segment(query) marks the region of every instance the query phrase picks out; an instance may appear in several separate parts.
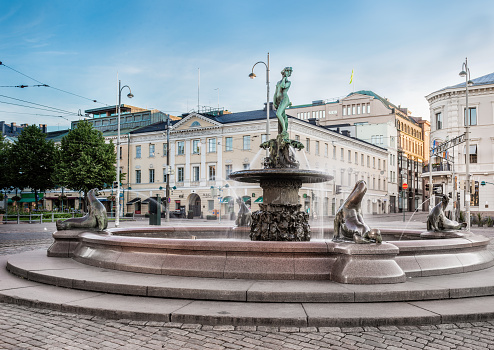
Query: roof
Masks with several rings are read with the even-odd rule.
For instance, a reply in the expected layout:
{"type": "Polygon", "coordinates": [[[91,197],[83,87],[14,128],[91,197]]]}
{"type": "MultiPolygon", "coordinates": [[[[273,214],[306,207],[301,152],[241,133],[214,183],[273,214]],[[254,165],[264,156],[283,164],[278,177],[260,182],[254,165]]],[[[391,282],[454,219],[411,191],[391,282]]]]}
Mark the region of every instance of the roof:
{"type": "Polygon", "coordinates": [[[417,122],[411,117],[407,115],[407,113],[402,110],[402,108],[397,106],[390,102],[385,98],[384,98],[369,90],[361,90],[359,91],[350,93],[350,94],[346,96],[348,97],[355,94],[365,95],[370,96],[381,101],[387,108],[391,110],[394,109],[400,111],[404,114],[406,119],[415,124],[417,124],[417,122]]]}
{"type": "MultiPolygon", "coordinates": [[[[494,73],[492,73],[470,80],[474,83],[471,85],[468,87],[472,87],[484,85],[494,84],[494,73]]],[[[458,88],[465,87],[466,82],[465,82],[452,86],[446,87],[442,89],[438,90],[439,91],[454,88],[458,88]]]]}
{"type": "MultiPolygon", "coordinates": [[[[160,122],[159,122],[142,127],[138,128],[134,130],[130,131],[130,134],[135,134],[153,132],[159,131],[166,130],[167,123],[166,121],[162,121],[160,122]]],[[[170,124],[172,125],[176,123],[181,119],[177,120],[170,119],[170,124]]]]}

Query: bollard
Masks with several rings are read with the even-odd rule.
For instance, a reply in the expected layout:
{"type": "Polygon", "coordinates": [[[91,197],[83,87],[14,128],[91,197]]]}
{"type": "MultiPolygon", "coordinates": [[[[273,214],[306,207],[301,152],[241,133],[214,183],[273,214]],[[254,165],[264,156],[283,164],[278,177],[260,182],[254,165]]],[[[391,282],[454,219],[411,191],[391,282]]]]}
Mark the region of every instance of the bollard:
{"type": "Polygon", "coordinates": [[[51,222],[54,222],[54,212],[52,212],[51,218],[51,222]]]}
{"type": "Polygon", "coordinates": [[[43,222],[43,213],[41,213],[40,216],[40,224],[44,223],[43,222]]]}

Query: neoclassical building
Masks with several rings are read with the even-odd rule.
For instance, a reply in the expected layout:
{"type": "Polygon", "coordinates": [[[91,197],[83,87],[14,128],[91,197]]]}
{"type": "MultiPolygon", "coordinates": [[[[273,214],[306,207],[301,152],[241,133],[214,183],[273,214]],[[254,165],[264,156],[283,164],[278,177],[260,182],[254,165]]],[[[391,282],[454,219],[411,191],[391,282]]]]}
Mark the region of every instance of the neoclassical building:
{"type": "MultiPolygon", "coordinates": [[[[221,115],[190,113],[178,121],[174,121],[170,131],[170,164],[167,164],[166,122],[157,123],[130,132],[128,141],[122,143],[122,172],[128,174],[127,192],[125,192],[125,210],[129,213],[143,213],[147,211],[146,198],[155,197],[158,193],[163,199],[168,174],[171,167],[170,182],[171,190],[170,211],[182,208],[196,216],[203,216],[221,213],[221,217],[227,217],[238,208],[237,199],[244,201],[253,210],[257,210],[262,202],[262,191],[259,185],[240,183],[230,180],[229,173],[240,170],[259,167],[267,152],[258,146],[266,140],[266,109],[221,115]]],[[[297,154],[301,168],[318,169],[334,175],[334,181],[316,185],[304,185],[300,191],[300,203],[305,210],[317,216],[332,216],[360,178],[366,180],[369,187],[363,209],[364,213],[385,213],[389,197],[387,191],[387,152],[384,148],[346,136],[305,121],[290,118],[289,130],[290,138],[303,142],[305,149],[297,154]]],[[[278,130],[275,112],[271,110],[270,130],[278,130]]]]}
{"type": "Polygon", "coordinates": [[[407,211],[424,210],[422,204],[424,200],[423,183],[421,176],[423,165],[428,159],[426,139],[429,132],[429,123],[419,118],[413,117],[407,109],[393,104],[387,99],[380,96],[372,91],[362,90],[350,94],[344,98],[325,101],[321,100],[314,101],[310,104],[292,106],[288,112],[300,120],[312,120],[318,125],[325,127],[385,148],[388,153],[388,170],[386,174],[388,181],[389,203],[389,211],[394,212],[405,209],[407,211]],[[409,187],[405,190],[401,187],[405,182],[409,187]]]}
{"type": "MultiPolygon", "coordinates": [[[[470,150],[466,149],[464,142],[431,159],[433,188],[439,193],[459,197],[458,205],[464,210],[464,196],[466,183],[465,170],[466,157],[468,156],[470,160],[471,197],[470,202],[472,215],[476,212],[485,213],[492,215],[494,210],[494,152],[494,72],[472,80],[473,84],[469,88],[469,111],[466,113],[466,95],[465,82],[435,91],[426,96],[430,108],[431,130],[431,147],[436,146],[453,139],[465,133],[466,120],[470,120],[470,150]],[[487,183],[482,187],[482,181],[487,183]]],[[[429,168],[427,167],[423,175],[428,183],[429,175],[429,168]]],[[[453,201],[450,201],[449,210],[453,209],[453,201]]]]}

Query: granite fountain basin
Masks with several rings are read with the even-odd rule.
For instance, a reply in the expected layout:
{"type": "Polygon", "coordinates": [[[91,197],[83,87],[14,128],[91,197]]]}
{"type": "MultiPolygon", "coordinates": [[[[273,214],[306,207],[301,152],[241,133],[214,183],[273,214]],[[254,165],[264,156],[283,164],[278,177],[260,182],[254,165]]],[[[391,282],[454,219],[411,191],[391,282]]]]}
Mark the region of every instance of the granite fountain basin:
{"type": "Polygon", "coordinates": [[[406,278],[468,272],[491,267],[494,263],[494,256],[487,248],[490,239],[472,234],[459,238],[441,239],[420,239],[420,231],[409,230],[404,233],[398,230],[386,229],[381,231],[387,241],[380,244],[359,244],[334,242],[329,239],[333,233],[331,228],[323,229],[323,239],[308,242],[264,241],[249,241],[249,227],[182,227],[113,228],[99,233],[82,230],[58,231],[54,233],[55,243],[48,249],[48,256],[59,257],[70,257],[81,263],[108,269],[167,275],[235,279],[274,280],[330,280],[342,283],[372,284],[405,282],[406,278]]]}

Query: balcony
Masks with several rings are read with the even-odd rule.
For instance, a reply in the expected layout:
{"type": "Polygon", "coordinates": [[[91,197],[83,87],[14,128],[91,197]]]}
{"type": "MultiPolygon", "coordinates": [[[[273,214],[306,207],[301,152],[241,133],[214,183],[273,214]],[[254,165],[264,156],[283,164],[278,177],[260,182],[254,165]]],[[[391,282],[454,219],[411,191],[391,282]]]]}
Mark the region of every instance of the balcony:
{"type": "MultiPolygon", "coordinates": [[[[452,171],[452,167],[451,164],[447,163],[448,164],[432,164],[432,171],[435,172],[439,172],[441,171],[446,172],[450,172],[452,171]]],[[[427,165],[423,167],[423,173],[429,172],[429,165],[427,165]]]]}

